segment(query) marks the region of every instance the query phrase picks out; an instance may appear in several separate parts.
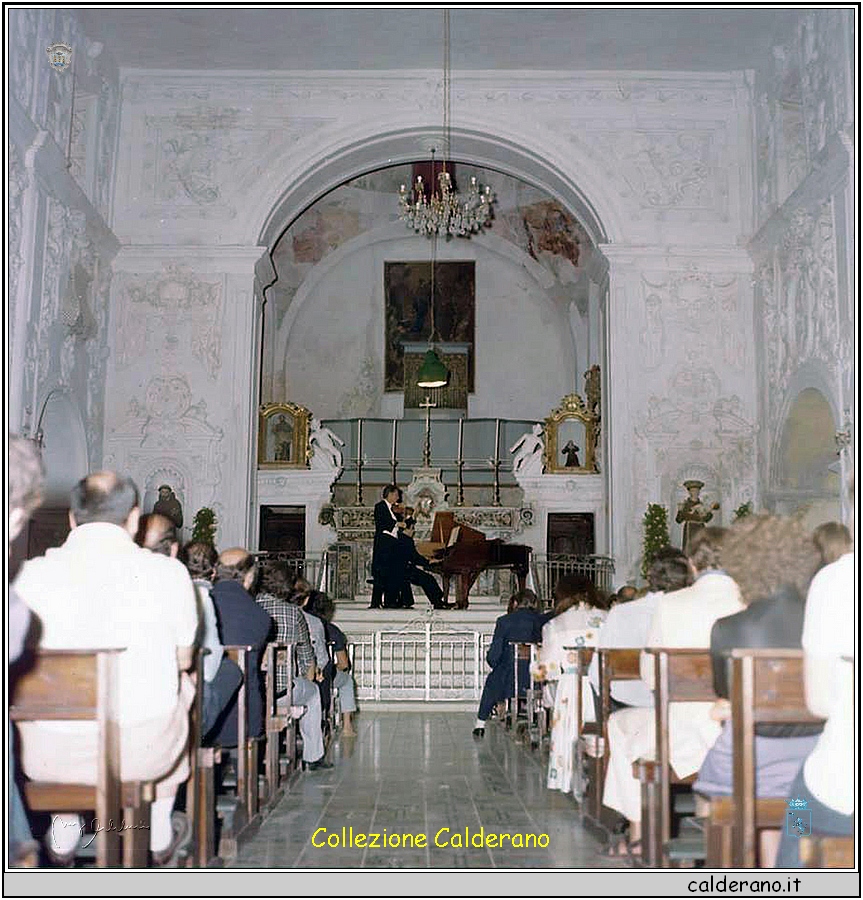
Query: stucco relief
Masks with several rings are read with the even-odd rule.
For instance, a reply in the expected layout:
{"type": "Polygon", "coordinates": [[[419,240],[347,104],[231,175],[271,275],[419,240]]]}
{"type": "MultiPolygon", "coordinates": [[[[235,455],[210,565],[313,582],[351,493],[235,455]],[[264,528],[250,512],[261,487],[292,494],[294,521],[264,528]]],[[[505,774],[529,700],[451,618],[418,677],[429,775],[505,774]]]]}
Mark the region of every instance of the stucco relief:
{"type": "Polygon", "coordinates": [[[645,323],[639,339],[645,354],[645,364],[648,369],[657,368],[666,358],[666,329],[677,335],[677,340],[691,353],[710,359],[719,359],[730,367],[741,368],[746,364],[747,354],[740,325],[739,283],[737,275],[726,275],[692,270],[671,273],[666,277],[642,276],[642,294],[644,298],[645,323]],[[711,328],[708,323],[716,323],[717,328],[711,328]]]}
{"type": "Polygon", "coordinates": [[[832,15],[810,12],[801,23],[799,37],[802,60],[802,80],[803,100],[806,111],[806,135],[810,156],[817,154],[824,146],[828,137],[845,124],[846,80],[843,64],[847,59],[841,19],[848,13],[844,11],[832,15]]]}
{"type": "Polygon", "coordinates": [[[10,313],[8,320],[9,333],[8,338],[8,346],[14,346],[15,306],[18,301],[18,287],[24,261],[22,242],[22,231],[24,204],[24,195],[30,183],[29,175],[25,167],[23,158],[16,144],[11,139],[8,143],[7,195],[8,205],[7,250],[8,254],[8,282],[10,313]]]}
{"type": "Polygon", "coordinates": [[[727,190],[720,182],[723,176],[716,166],[715,130],[693,128],[689,130],[633,131],[629,129],[592,133],[591,139],[596,149],[604,159],[604,164],[624,179],[636,201],[643,208],[658,210],[665,209],[690,209],[724,211],[721,197],[727,190]]]}
{"type": "Polygon", "coordinates": [[[158,358],[165,369],[185,362],[189,348],[211,380],[215,380],[221,368],[223,301],[223,285],[221,281],[203,281],[186,268],[171,264],[161,274],[151,277],[129,274],[121,275],[118,290],[120,301],[116,363],[119,369],[127,368],[143,358],[158,358]],[[153,315],[159,316],[159,328],[153,328],[153,315]]]}
{"type": "Polygon", "coordinates": [[[368,416],[373,412],[380,395],[380,385],[382,381],[382,374],[375,358],[367,357],[361,361],[360,370],[353,387],[343,395],[339,402],[338,415],[339,419],[368,416]]]}
{"type": "Polygon", "coordinates": [[[106,441],[106,461],[126,472],[143,485],[156,469],[172,466],[183,472],[194,472],[194,502],[201,504],[208,502],[221,482],[221,445],[224,435],[222,430],[210,423],[206,402],[202,399],[195,403],[188,381],[179,375],[153,377],[146,386],[143,401],[134,396],[130,401],[125,418],[109,432],[106,441]]]}

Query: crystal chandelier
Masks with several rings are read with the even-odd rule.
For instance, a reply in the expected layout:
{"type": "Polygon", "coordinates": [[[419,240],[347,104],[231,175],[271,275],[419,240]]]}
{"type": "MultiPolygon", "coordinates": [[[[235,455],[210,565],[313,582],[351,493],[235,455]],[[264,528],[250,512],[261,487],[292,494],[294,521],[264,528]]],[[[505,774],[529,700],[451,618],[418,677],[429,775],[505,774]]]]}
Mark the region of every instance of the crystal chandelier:
{"type": "MultiPolygon", "coordinates": [[[[451,176],[447,169],[446,155],[443,160],[443,169],[438,176],[438,187],[434,186],[434,149],[432,149],[432,184],[428,187],[423,181],[422,176],[418,175],[410,191],[403,183],[399,189],[400,218],[412,229],[427,236],[436,235],[448,238],[452,236],[467,236],[480,231],[490,223],[493,199],[490,187],[481,188],[475,177],[471,177],[469,190],[462,196],[454,190],[451,176]]],[[[443,149],[448,152],[450,145],[450,41],[449,10],[444,10],[443,118],[443,149]]]]}

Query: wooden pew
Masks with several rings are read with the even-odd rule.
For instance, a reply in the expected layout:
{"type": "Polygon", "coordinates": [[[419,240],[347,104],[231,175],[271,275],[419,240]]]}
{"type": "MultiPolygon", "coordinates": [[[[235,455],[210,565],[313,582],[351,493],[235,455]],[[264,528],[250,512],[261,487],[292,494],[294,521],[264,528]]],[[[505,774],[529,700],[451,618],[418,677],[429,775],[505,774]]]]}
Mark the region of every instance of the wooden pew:
{"type": "Polygon", "coordinates": [[[584,699],[584,680],[595,652],[593,648],[578,646],[569,647],[565,645],[562,649],[568,653],[573,653],[575,657],[575,665],[576,693],[575,702],[576,730],[572,747],[573,759],[573,783],[572,792],[578,801],[580,818],[585,819],[585,791],[583,775],[584,763],[582,737],[588,734],[596,734],[596,723],[583,723],[584,699]]]}
{"type": "Polygon", "coordinates": [[[14,722],[59,721],[92,721],[97,723],[98,761],[96,785],[27,781],[24,791],[28,806],[34,812],[94,812],[102,828],[95,836],[96,866],[146,867],[148,863],[150,802],[154,796],[151,783],[120,783],[120,739],[115,706],[118,656],[124,650],[118,649],[40,650],[35,653],[33,665],[16,679],[9,719],[14,722]],[[108,822],[125,823],[130,826],[119,830],[106,827],[108,822]]]}
{"type": "Polygon", "coordinates": [[[817,836],[812,835],[800,838],[800,858],[805,868],[854,868],[855,837],[851,836],[817,836]]]}
{"type": "Polygon", "coordinates": [[[219,856],[225,859],[235,856],[240,838],[249,830],[260,823],[258,779],[260,737],[250,737],[248,730],[248,693],[250,681],[250,658],[254,647],[245,645],[225,645],[224,653],[237,664],[244,677],[237,696],[238,722],[236,757],[236,807],[230,811],[230,824],[224,821],[219,844],[219,856]]]}
{"type": "Polygon", "coordinates": [[[681,779],[674,774],[669,762],[669,705],[673,702],[694,702],[713,701],[717,699],[713,689],[712,664],[709,651],[702,649],[650,648],[645,651],[654,657],[654,681],[656,752],[653,760],[639,759],[633,765],[633,775],[641,781],[642,797],[642,863],[650,867],[669,867],[667,846],[671,838],[671,784],[693,784],[696,775],[681,779]]]}
{"type": "Polygon", "coordinates": [[[538,645],[528,642],[519,642],[511,641],[510,645],[513,651],[514,697],[506,699],[506,711],[505,726],[507,730],[513,729],[518,730],[519,699],[525,699],[525,716],[527,728],[530,734],[535,725],[537,714],[536,704],[541,703],[541,690],[538,690],[529,669],[538,645]],[[527,685],[522,685],[519,675],[519,662],[526,662],[529,670],[527,685]],[[520,690],[524,686],[524,698],[519,698],[520,690]]]}
{"type": "Polygon", "coordinates": [[[265,652],[266,686],[265,726],[266,740],[265,763],[265,775],[268,788],[268,804],[271,809],[278,801],[284,792],[286,780],[296,769],[296,724],[291,714],[292,693],[295,662],[294,645],[274,642],[267,646],[265,652]],[[286,668],[288,673],[286,696],[280,700],[277,696],[277,668],[286,668]],[[286,748],[286,769],[282,773],[281,741],[283,734],[286,748]]]}
{"type": "MultiPolygon", "coordinates": [[[[609,757],[608,720],[611,713],[611,683],[617,681],[640,680],[640,649],[623,648],[619,649],[606,648],[598,650],[598,658],[600,689],[599,705],[596,711],[597,721],[596,732],[601,743],[600,752],[590,752],[584,746],[581,753],[588,762],[589,776],[589,786],[585,806],[585,815],[597,824],[602,824],[603,812],[602,795],[609,757]]],[[[590,737],[582,738],[581,744],[585,744],[590,737]]]]}
{"type": "Polygon", "coordinates": [[[775,813],[782,802],[781,815],[773,821],[773,827],[782,827],[785,817],[784,798],[771,798],[774,802],[757,802],[754,745],[756,724],[816,724],[824,721],[809,712],[805,702],[802,650],[762,649],[734,649],[729,656],[733,743],[733,807],[735,811],[731,860],[733,866],[751,868],[757,864],[757,828],[770,823],[769,816],[775,813]],[[756,814],[760,805],[761,815],[756,814]]]}

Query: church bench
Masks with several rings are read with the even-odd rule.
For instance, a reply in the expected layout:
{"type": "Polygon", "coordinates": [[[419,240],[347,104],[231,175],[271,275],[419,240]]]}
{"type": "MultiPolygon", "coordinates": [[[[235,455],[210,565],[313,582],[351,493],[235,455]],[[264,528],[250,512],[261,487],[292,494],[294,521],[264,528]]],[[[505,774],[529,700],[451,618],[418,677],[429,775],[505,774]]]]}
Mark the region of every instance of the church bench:
{"type": "Polygon", "coordinates": [[[293,644],[274,642],[267,645],[265,652],[264,665],[266,672],[265,701],[265,723],[266,745],[264,770],[267,785],[268,805],[271,809],[284,792],[285,784],[296,768],[296,724],[291,712],[295,656],[293,644]],[[278,668],[285,668],[288,673],[286,694],[281,698],[277,698],[277,672],[278,668]],[[281,745],[283,737],[285,746],[285,764],[283,773],[281,745]]]}
{"type": "Polygon", "coordinates": [[[573,775],[572,792],[579,805],[580,818],[584,820],[586,811],[584,776],[584,751],[583,738],[590,736],[595,738],[598,733],[596,723],[583,723],[584,701],[584,681],[593,657],[594,649],[581,646],[563,646],[563,650],[574,655],[576,693],[575,702],[576,729],[571,750],[573,757],[573,775]]]}
{"type": "Polygon", "coordinates": [[[102,828],[94,837],[96,866],[101,867],[146,867],[148,863],[150,802],[153,798],[153,784],[136,782],[120,783],[119,729],[116,717],[116,677],[118,657],[123,648],[108,649],[56,650],[36,650],[30,667],[17,678],[9,711],[12,722],[91,721],[97,723],[98,766],[96,785],[27,781],[24,786],[24,794],[31,812],[84,813],[93,811],[102,828]],[[125,823],[136,826],[112,830],[103,823],[125,823]]]}
{"type": "Polygon", "coordinates": [[[820,836],[810,835],[800,838],[800,858],[805,868],[855,868],[855,836],[820,836]]]}
{"type": "Polygon", "coordinates": [[[237,695],[238,717],[237,742],[235,763],[236,767],[236,792],[235,803],[226,798],[218,798],[217,805],[222,823],[218,855],[224,859],[235,856],[239,840],[245,833],[259,823],[259,791],[258,778],[260,737],[251,737],[248,732],[248,719],[250,671],[250,658],[254,648],[249,645],[225,645],[224,653],[237,664],[244,676],[237,695]]]}
{"type": "Polygon", "coordinates": [[[598,650],[600,693],[596,711],[596,735],[583,736],[580,741],[582,756],[585,760],[588,773],[588,790],[584,806],[585,816],[601,826],[603,818],[602,796],[609,755],[608,730],[608,719],[611,713],[611,684],[615,681],[640,680],[640,650],[627,648],[604,648],[598,650]]]}
{"type": "Polygon", "coordinates": [[[717,700],[713,686],[711,655],[706,649],[650,648],[645,651],[653,657],[656,747],[654,759],[637,759],[633,765],[633,774],[641,783],[642,807],[641,831],[642,863],[650,867],[667,867],[670,863],[669,850],[673,809],[672,804],[672,785],[682,786],[694,784],[696,774],[681,779],[674,773],[669,761],[669,716],[671,702],[700,702],[717,700]]]}
{"type": "Polygon", "coordinates": [[[723,843],[731,847],[731,866],[748,868],[755,867],[757,862],[757,834],[760,828],[782,828],[786,815],[786,798],[756,798],[755,740],[755,726],[759,724],[817,724],[823,721],[809,712],[805,702],[802,649],[734,649],[728,657],[733,743],[733,785],[732,806],[734,810],[733,835],[723,843]]]}
{"type": "Polygon", "coordinates": [[[539,709],[542,704],[542,693],[539,683],[535,681],[530,669],[536,658],[536,654],[540,645],[532,642],[524,642],[510,641],[513,653],[514,696],[506,699],[505,729],[518,729],[519,710],[521,705],[519,701],[524,699],[525,723],[532,744],[538,733],[539,709]],[[528,664],[528,680],[526,685],[522,685],[519,675],[519,662],[528,664]]]}

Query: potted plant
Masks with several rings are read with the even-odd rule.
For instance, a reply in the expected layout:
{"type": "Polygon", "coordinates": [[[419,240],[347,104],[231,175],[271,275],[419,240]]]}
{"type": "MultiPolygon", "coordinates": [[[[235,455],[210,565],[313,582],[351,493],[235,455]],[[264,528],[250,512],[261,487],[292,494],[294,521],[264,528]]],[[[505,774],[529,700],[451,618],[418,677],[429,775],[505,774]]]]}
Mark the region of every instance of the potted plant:
{"type": "Polygon", "coordinates": [[[668,528],[668,514],[666,508],[659,504],[650,503],[647,507],[643,520],[643,548],[641,574],[646,579],[653,561],[659,551],[670,545],[670,540],[668,528]]]}

